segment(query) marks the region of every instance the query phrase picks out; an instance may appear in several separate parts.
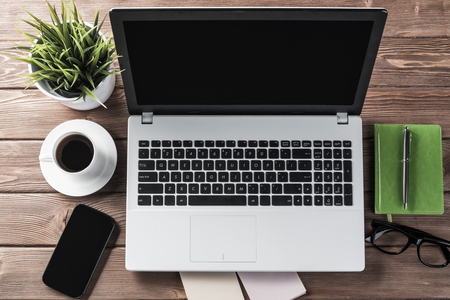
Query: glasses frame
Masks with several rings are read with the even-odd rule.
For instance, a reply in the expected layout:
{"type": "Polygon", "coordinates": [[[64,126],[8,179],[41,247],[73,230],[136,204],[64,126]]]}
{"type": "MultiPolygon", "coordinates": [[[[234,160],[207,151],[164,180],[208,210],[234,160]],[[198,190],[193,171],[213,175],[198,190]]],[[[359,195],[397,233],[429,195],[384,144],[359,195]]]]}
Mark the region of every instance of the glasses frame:
{"type": "Polygon", "coordinates": [[[403,253],[411,244],[417,245],[417,252],[419,260],[426,266],[434,268],[442,268],[447,266],[450,262],[450,250],[446,247],[450,247],[450,241],[434,236],[426,232],[406,226],[389,222],[377,220],[373,220],[371,224],[373,230],[370,236],[365,239],[366,243],[370,243],[377,249],[387,254],[396,255],[403,253]],[[375,242],[378,238],[391,231],[396,231],[405,235],[409,240],[403,248],[396,252],[389,252],[377,246],[375,242]],[[443,253],[446,260],[445,264],[437,265],[429,264],[422,259],[420,252],[421,246],[425,243],[429,243],[439,245],[443,253]],[[380,227],[386,228],[379,231],[380,227]]]}

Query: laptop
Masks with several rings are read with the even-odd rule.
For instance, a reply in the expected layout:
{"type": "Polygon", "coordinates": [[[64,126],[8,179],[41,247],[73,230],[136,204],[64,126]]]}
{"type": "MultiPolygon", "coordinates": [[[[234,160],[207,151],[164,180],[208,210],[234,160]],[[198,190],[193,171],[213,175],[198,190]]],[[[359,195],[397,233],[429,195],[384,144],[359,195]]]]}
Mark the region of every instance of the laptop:
{"type": "Polygon", "coordinates": [[[385,9],[291,8],[114,8],[109,12],[120,64],[129,113],[126,207],[126,268],[131,271],[360,271],[365,268],[362,122],[360,116],[387,15],[385,9]]]}

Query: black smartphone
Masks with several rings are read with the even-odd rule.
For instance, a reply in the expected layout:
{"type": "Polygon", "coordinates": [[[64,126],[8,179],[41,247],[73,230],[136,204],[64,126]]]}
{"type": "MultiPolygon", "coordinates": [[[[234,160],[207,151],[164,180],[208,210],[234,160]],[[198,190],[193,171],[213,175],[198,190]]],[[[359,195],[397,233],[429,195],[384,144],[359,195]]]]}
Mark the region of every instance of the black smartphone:
{"type": "Polygon", "coordinates": [[[78,204],[75,207],[57,244],[44,273],[42,279],[46,285],[64,294],[74,298],[80,298],[84,293],[105,248],[115,227],[115,222],[113,218],[108,215],[86,205],[78,204]]]}

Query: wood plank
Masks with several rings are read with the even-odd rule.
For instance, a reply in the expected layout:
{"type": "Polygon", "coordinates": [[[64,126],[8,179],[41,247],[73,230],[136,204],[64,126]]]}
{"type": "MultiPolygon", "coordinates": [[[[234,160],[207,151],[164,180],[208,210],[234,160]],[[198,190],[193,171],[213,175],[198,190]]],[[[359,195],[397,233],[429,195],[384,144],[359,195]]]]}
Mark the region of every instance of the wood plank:
{"type": "Polygon", "coordinates": [[[22,246],[55,246],[74,207],[78,204],[85,204],[106,213],[115,219],[117,226],[110,241],[110,245],[125,245],[125,220],[126,200],[125,193],[99,193],[92,195],[78,198],[65,196],[58,193],[37,193],[33,194],[0,194],[0,210],[1,214],[0,223],[0,245],[7,246],[21,245],[22,246]]]}
{"type": "Polygon", "coordinates": [[[93,121],[104,127],[114,139],[124,139],[127,135],[127,120],[129,116],[128,110],[123,89],[115,89],[113,93],[106,103],[107,109],[101,107],[88,111],[78,111],[70,108],[54,100],[47,97],[37,89],[32,90],[4,90],[0,95],[0,106],[2,110],[0,122],[0,139],[37,139],[44,140],[48,133],[61,123],[74,119],[84,119],[93,121]],[[26,126],[19,126],[16,124],[26,124],[26,126]]]}
{"type": "MultiPolygon", "coordinates": [[[[125,214],[126,205],[125,193],[98,194],[80,198],[73,198],[55,193],[19,194],[0,194],[0,210],[1,214],[0,221],[0,246],[40,246],[55,246],[65,226],[67,220],[76,204],[82,203],[95,208],[108,214],[116,220],[117,226],[109,246],[125,246],[125,233],[126,229],[125,214]]],[[[393,215],[393,221],[404,225],[414,227],[445,239],[450,240],[450,234],[444,224],[450,223],[450,192],[446,192],[444,196],[445,200],[445,213],[441,215],[393,215]]],[[[371,221],[375,219],[380,220],[386,220],[386,215],[375,215],[374,210],[374,192],[366,192],[364,196],[365,208],[365,232],[368,236],[371,231],[371,221]]],[[[330,223],[330,227],[335,226],[330,223]]]]}
{"type": "Polygon", "coordinates": [[[381,42],[379,50],[370,83],[371,86],[449,86],[450,73],[448,72],[450,68],[450,46],[449,39],[440,39],[418,38],[411,39],[383,38],[381,42]]]}
{"type": "MultiPolygon", "coordinates": [[[[126,270],[124,262],[125,248],[107,248],[92,279],[84,298],[91,299],[187,299],[178,273],[173,272],[157,273],[134,273],[126,270]]],[[[41,278],[52,252],[54,248],[14,248],[2,247],[0,251],[0,299],[71,299],[53,290],[42,283],[41,278]]]]}
{"type": "Polygon", "coordinates": [[[444,269],[435,269],[424,266],[419,260],[414,246],[410,246],[412,247],[400,255],[388,255],[381,252],[372,247],[366,248],[366,267],[364,271],[359,273],[298,273],[308,292],[305,298],[308,299],[430,299],[447,298],[450,293],[450,287],[446,283],[450,278],[450,274],[444,269]]]}
{"type": "MultiPolygon", "coordinates": [[[[33,192],[46,193],[56,192],[46,181],[41,172],[38,158],[42,142],[40,141],[0,141],[0,172],[0,193],[29,193],[33,192]]],[[[126,140],[116,140],[116,145],[118,152],[118,162],[115,173],[111,179],[98,193],[109,193],[114,192],[124,193],[126,189],[126,140]]],[[[374,191],[374,144],[373,139],[365,139],[363,148],[364,174],[364,185],[365,191],[374,191]]],[[[450,175],[448,171],[450,168],[450,139],[443,139],[443,157],[444,191],[450,191],[450,175]]]]}
{"type": "MultiPolygon", "coordinates": [[[[396,38],[384,38],[381,43],[377,59],[370,84],[372,86],[450,86],[450,39],[446,38],[404,38],[400,39],[396,38]]],[[[0,56],[0,88],[25,88],[28,84],[22,82],[25,80],[17,75],[24,75],[28,74],[28,65],[11,58],[0,56]]],[[[4,41],[0,41],[0,49],[12,47],[10,43],[4,41]]],[[[123,87],[121,75],[117,75],[116,87],[123,87]]],[[[16,51],[10,50],[1,53],[15,56],[21,54],[16,51]]],[[[114,67],[119,68],[117,61],[114,67]]]]}
{"type": "Polygon", "coordinates": [[[448,118],[450,111],[450,89],[439,87],[409,87],[398,88],[390,87],[388,88],[369,88],[361,115],[363,122],[363,134],[364,138],[374,138],[373,125],[377,123],[382,124],[436,124],[442,127],[443,138],[450,138],[450,118],[448,118]]]}
{"type": "MultiPolygon", "coordinates": [[[[125,98],[124,90],[116,88],[111,97],[106,103],[108,110],[101,107],[90,111],[78,111],[71,109],[48,98],[38,90],[3,90],[0,94],[0,106],[2,110],[0,121],[0,139],[33,139],[44,140],[48,133],[59,124],[72,119],[85,119],[93,121],[104,127],[114,139],[127,139],[127,120],[129,116],[125,98]],[[16,124],[27,124],[27,126],[20,126],[16,124]]],[[[450,87],[416,87],[406,88],[385,87],[381,88],[370,88],[368,92],[361,116],[363,120],[363,138],[373,138],[373,124],[377,123],[437,124],[443,128],[443,138],[450,138],[450,87]]]]}
{"type": "MultiPolygon", "coordinates": [[[[43,141],[31,141],[9,142],[0,141],[0,192],[13,193],[20,192],[56,192],[46,181],[42,174],[38,158],[43,141]]],[[[100,191],[101,193],[116,192],[124,192],[126,188],[126,141],[116,141],[116,145],[118,154],[118,160],[115,172],[111,179],[100,191]]]]}
{"type": "MultiPolygon", "coordinates": [[[[446,298],[450,293],[450,286],[447,284],[450,278],[447,268],[441,269],[435,269],[424,266],[419,262],[413,245],[407,251],[397,256],[390,256],[370,247],[366,248],[366,267],[363,272],[347,273],[298,273],[307,290],[307,294],[299,299],[415,299],[446,298]]],[[[125,248],[109,248],[105,253],[84,298],[95,299],[115,299],[119,298],[136,299],[187,299],[178,273],[172,272],[130,272],[125,270],[124,263],[125,248]]],[[[17,299],[52,299],[61,298],[61,294],[50,289],[41,282],[41,276],[54,248],[18,248],[1,247],[0,252],[0,298],[17,299]]]]}
{"type": "MultiPolygon", "coordinates": [[[[221,1],[195,0],[156,1],[136,0],[131,5],[118,0],[111,0],[101,3],[100,12],[102,16],[114,7],[150,7],[154,6],[163,7],[191,6],[196,7],[226,6],[230,7],[255,6],[319,7],[385,7],[389,13],[384,36],[395,37],[444,37],[448,36],[447,20],[449,8],[446,1],[410,1],[406,0],[396,1],[384,0],[380,1],[366,0],[358,2],[347,0],[330,0],[318,2],[311,0],[306,1],[286,0],[274,3],[270,1],[258,0],[249,0],[244,2],[237,0],[232,0],[225,3],[221,1]]],[[[33,32],[17,19],[29,17],[26,13],[20,9],[18,5],[7,3],[3,0],[8,7],[7,11],[2,13],[0,40],[17,40],[18,35],[14,23],[27,32],[33,32]]],[[[38,17],[46,21],[50,21],[44,2],[38,5],[32,0],[22,0],[19,5],[25,8],[38,17]]],[[[93,23],[95,13],[97,6],[91,4],[90,0],[77,0],[78,9],[86,22],[93,23]]],[[[109,18],[107,17],[102,32],[111,32],[109,18]]],[[[58,0],[50,3],[56,3],[59,9],[58,0]]]]}

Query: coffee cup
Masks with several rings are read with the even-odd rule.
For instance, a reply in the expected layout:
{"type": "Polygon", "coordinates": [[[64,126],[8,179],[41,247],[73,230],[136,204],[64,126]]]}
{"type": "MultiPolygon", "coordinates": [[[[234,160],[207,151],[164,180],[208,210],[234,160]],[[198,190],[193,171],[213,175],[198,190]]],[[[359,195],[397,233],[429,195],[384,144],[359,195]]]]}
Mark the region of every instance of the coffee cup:
{"type": "Polygon", "coordinates": [[[90,179],[100,175],[104,167],[105,159],[95,141],[85,133],[74,131],[70,131],[62,134],[57,138],[50,149],[52,149],[50,153],[42,153],[39,157],[40,162],[53,164],[62,172],[71,176],[83,176],[84,179],[90,179]]]}

